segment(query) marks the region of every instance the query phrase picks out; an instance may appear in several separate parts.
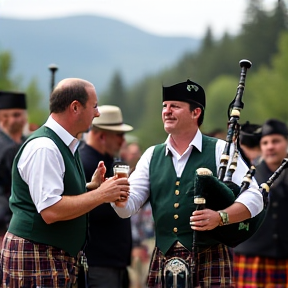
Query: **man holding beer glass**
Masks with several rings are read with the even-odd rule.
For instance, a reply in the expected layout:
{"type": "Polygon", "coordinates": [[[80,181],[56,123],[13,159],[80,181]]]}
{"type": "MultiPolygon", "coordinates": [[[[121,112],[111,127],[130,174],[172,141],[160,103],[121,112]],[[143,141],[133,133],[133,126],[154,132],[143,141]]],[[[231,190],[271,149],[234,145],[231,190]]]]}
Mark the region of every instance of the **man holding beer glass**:
{"type": "MultiPolygon", "coordinates": [[[[124,202],[116,202],[112,205],[120,217],[128,217],[136,213],[143,204],[149,199],[151,204],[155,223],[156,245],[150,265],[147,287],[151,288],[172,287],[233,287],[232,278],[231,260],[228,247],[222,243],[208,244],[201,250],[197,251],[196,256],[192,252],[192,246],[193,230],[200,231],[211,230],[218,226],[242,221],[258,214],[263,208],[262,196],[258,189],[258,184],[254,180],[247,191],[243,192],[233,204],[222,211],[214,211],[210,209],[194,211],[192,185],[196,170],[201,167],[205,167],[217,172],[220,164],[220,157],[226,142],[222,140],[202,135],[199,128],[203,121],[205,106],[205,93],[202,87],[197,83],[187,80],[187,81],[163,88],[163,101],[162,118],[165,130],[169,135],[165,143],[148,148],[137,163],[136,168],[129,178],[130,188],[130,197],[124,202]]],[[[242,180],[248,168],[239,156],[237,169],[233,175],[233,182],[240,186],[242,180]]],[[[210,191],[213,193],[213,186],[210,191]]],[[[211,243],[208,237],[207,242],[211,243]]]]}

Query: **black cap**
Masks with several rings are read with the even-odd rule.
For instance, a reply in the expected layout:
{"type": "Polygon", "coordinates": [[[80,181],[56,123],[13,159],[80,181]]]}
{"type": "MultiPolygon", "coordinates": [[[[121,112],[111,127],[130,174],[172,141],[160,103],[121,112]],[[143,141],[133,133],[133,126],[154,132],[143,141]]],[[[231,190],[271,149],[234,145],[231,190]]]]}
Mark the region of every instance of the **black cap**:
{"type": "Polygon", "coordinates": [[[262,126],[257,124],[250,124],[250,122],[248,120],[245,124],[241,125],[240,135],[239,136],[240,144],[247,146],[252,148],[258,146],[261,138],[262,126]]]}
{"type": "Polygon", "coordinates": [[[163,101],[179,101],[199,104],[199,105],[202,109],[204,111],[206,105],[204,89],[198,84],[188,79],[186,82],[182,82],[174,85],[165,87],[163,85],[163,101]]]}
{"type": "Polygon", "coordinates": [[[282,135],[286,137],[288,136],[288,129],[285,123],[280,121],[276,119],[269,119],[263,124],[262,128],[262,132],[261,137],[268,136],[266,135],[278,134],[282,135]]]}
{"type": "Polygon", "coordinates": [[[0,91],[0,109],[26,109],[26,96],[25,94],[20,92],[16,92],[0,91]]]}

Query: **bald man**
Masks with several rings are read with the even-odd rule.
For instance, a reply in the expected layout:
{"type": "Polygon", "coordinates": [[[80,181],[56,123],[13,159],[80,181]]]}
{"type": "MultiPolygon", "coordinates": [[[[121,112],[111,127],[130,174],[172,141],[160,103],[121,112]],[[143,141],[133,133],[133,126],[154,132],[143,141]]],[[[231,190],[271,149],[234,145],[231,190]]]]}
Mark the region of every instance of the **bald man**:
{"type": "Polygon", "coordinates": [[[59,82],[50,96],[50,115],[46,123],[31,135],[21,147],[13,163],[12,192],[10,199],[10,205],[13,215],[2,245],[1,262],[3,273],[2,287],[69,287],[75,280],[74,266],[77,255],[82,249],[86,239],[87,225],[87,213],[98,205],[115,201],[121,197],[128,197],[129,187],[127,178],[118,179],[111,177],[104,182],[105,166],[100,162],[94,175],[93,180],[95,188],[86,193],[86,183],[85,176],[79,156],[77,135],[87,130],[94,117],[99,117],[96,92],[93,84],[82,79],[68,78],[59,82]]]}

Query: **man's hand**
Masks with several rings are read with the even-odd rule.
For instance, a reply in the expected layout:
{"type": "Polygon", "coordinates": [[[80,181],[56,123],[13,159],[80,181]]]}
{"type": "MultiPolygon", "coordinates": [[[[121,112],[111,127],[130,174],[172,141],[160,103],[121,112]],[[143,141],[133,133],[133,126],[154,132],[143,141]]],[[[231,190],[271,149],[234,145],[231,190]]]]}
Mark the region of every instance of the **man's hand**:
{"type": "Polygon", "coordinates": [[[128,201],[129,195],[129,193],[126,198],[124,197],[123,197],[119,199],[114,202],[117,207],[121,207],[121,208],[125,207],[128,201]]]}
{"type": "Polygon", "coordinates": [[[97,189],[105,180],[106,167],[105,166],[103,161],[99,161],[98,166],[95,171],[91,179],[91,182],[87,183],[86,184],[86,188],[90,190],[97,189]]]}
{"type": "Polygon", "coordinates": [[[70,220],[76,218],[85,214],[89,212],[96,207],[104,203],[114,202],[118,200],[125,199],[129,196],[129,191],[130,187],[129,185],[128,178],[118,178],[114,176],[113,177],[106,179],[99,187],[88,192],[77,195],[63,195],[61,199],[53,205],[50,206],[44,209],[40,212],[43,219],[47,224],[56,223],[54,222],[61,221],[70,220]]]}
{"type": "Polygon", "coordinates": [[[107,203],[119,201],[127,201],[128,198],[130,193],[129,191],[130,187],[128,180],[128,178],[117,178],[117,176],[113,176],[105,180],[97,189],[92,191],[96,193],[97,197],[101,199],[103,203],[107,203]]]}
{"type": "Polygon", "coordinates": [[[202,210],[198,210],[193,212],[191,217],[190,218],[190,223],[191,229],[200,231],[211,230],[215,228],[220,225],[221,219],[220,214],[216,211],[208,209],[204,209],[202,210]]]}

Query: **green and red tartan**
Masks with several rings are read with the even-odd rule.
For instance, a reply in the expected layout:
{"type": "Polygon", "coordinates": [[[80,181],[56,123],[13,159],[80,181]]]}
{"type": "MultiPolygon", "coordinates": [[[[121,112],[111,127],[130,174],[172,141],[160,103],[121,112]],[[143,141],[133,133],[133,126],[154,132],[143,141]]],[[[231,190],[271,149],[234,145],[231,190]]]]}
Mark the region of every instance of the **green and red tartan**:
{"type": "Polygon", "coordinates": [[[56,249],[50,246],[42,244],[36,244],[7,232],[2,243],[1,262],[3,273],[2,287],[5,288],[28,288],[41,287],[50,288],[70,287],[70,284],[75,282],[76,278],[75,258],[67,255],[63,250],[56,249]]]}
{"type": "MultiPolygon", "coordinates": [[[[195,271],[193,279],[193,285],[198,284],[202,288],[219,287],[224,288],[234,288],[232,280],[232,266],[231,255],[227,246],[220,244],[209,248],[202,252],[196,254],[195,271]]],[[[169,250],[165,256],[161,252],[157,247],[153,251],[147,283],[147,288],[162,288],[163,282],[162,284],[163,278],[162,272],[164,269],[164,262],[173,257],[178,257],[185,260],[189,259],[193,257],[192,253],[183,247],[174,247],[169,250]]]]}
{"type": "Polygon", "coordinates": [[[268,288],[288,288],[288,259],[274,259],[263,257],[252,257],[241,255],[235,254],[233,263],[235,286],[237,288],[259,288],[263,287],[268,288]]]}

